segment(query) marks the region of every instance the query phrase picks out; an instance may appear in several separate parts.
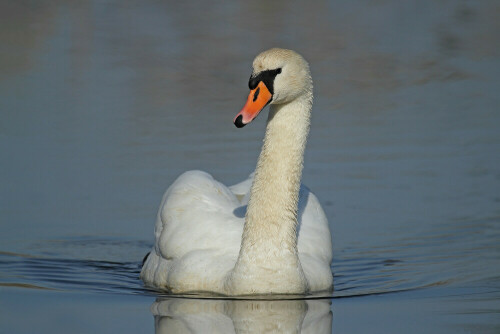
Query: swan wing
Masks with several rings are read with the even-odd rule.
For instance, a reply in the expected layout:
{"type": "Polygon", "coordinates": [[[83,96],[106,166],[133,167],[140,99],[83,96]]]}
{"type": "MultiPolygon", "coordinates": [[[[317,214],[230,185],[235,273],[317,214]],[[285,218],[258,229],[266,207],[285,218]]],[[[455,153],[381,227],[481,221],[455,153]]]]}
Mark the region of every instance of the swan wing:
{"type": "MultiPolygon", "coordinates": [[[[155,245],[142,270],[141,277],[147,284],[170,289],[174,287],[180,291],[203,291],[222,292],[226,276],[234,266],[239,252],[246,208],[253,179],[253,174],[246,180],[228,188],[203,171],[189,171],[181,175],[167,190],[162,200],[155,227],[155,245]]],[[[298,224],[298,248],[300,260],[311,290],[315,291],[332,287],[332,277],[330,266],[332,259],[332,247],[327,218],[316,196],[306,186],[301,185],[299,196],[298,224]]]]}
{"type": "Polygon", "coordinates": [[[155,227],[155,245],[142,270],[141,276],[147,284],[167,288],[175,287],[181,290],[203,290],[216,291],[222,289],[224,277],[234,265],[239,251],[244,220],[234,214],[234,210],[241,205],[237,198],[229,188],[217,181],[210,175],[201,171],[190,171],[184,173],[167,189],[160,206],[155,227]]]}
{"type": "Polygon", "coordinates": [[[250,192],[251,186],[253,182],[255,172],[252,172],[247,179],[241,182],[231,186],[229,188],[240,202],[240,205],[247,205],[250,196],[250,192]]]}
{"type": "Polygon", "coordinates": [[[331,236],[328,221],[324,212],[318,199],[305,185],[301,185],[299,194],[298,217],[298,242],[297,246],[302,267],[308,281],[310,290],[315,291],[330,289],[333,283],[333,278],[330,265],[332,261],[332,247],[331,236]]]}

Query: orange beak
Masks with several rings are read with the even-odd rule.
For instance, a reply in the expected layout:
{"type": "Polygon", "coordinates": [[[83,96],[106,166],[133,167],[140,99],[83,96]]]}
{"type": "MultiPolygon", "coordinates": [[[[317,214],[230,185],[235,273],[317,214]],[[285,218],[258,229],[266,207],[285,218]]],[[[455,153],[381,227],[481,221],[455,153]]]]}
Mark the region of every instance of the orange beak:
{"type": "Polygon", "coordinates": [[[246,103],[243,108],[236,116],[233,121],[236,127],[240,128],[251,122],[254,118],[255,119],[260,112],[272,99],[272,95],[269,91],[265,84],[261,81],[254,90],[251,90],[246,103]]]}

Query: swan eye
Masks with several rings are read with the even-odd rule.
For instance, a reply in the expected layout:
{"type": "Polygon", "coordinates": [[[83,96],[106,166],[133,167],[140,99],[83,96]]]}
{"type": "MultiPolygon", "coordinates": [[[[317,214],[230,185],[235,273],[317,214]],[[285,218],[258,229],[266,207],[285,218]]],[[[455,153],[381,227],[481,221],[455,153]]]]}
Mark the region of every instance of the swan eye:
{"type": "Polygon", "coordinates": [[[256,75],[252,75],[249,80],[249,84],[248,84],[251,91],[257,87],[258,83],[262,81],[266,86],[272,95],[274,92],[274,80],[276,76],[282,72],[282,68],[278,68],[276,69],[270,70],[266,70],[261,72],[256,75]]]}

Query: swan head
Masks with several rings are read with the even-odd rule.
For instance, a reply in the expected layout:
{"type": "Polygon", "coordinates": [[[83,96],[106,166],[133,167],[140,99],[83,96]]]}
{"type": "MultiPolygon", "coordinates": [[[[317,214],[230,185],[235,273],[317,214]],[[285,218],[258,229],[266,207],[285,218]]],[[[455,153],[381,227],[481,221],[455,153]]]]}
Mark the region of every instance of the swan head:
{"type": "Polygon", "coordinates": [[[304,95],[311,95],[312,91],[312,81],[308,63],[303,57],[294,51],[285,49],[273,48],[259,54],[253,61],[253,71],[250,77],[249,82],[250,93],[246,103],[242,110],[238,113],[234,119],[234,123],[239,129],[254,120],[263,108],[269,104],[283,104],[288,103],[304,95]]]}

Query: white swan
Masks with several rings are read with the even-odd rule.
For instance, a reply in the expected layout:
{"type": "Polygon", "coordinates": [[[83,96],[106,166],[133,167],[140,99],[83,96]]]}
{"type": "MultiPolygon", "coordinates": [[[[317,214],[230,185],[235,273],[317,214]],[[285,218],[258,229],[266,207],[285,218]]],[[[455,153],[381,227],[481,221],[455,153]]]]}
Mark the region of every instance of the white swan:
{"type": "Polygon", "coordinates": [[[178,293],[207,291],[227,295],[278,294],[298,294],[330,290],[334,287],[330,266],[332,258],[331,237],[327,219],[315,195],[300,184],[303,162],[303,156],[309,129],[312,100],[312,82],[307,62],[294,51],[274,48],[259,54],[253,62],[253,72],[249,82],[250,92],[246,105],[233,121],[238,128],[250,123],[266,105],[271,104],[264,142],[255,173],[250,179],[228,188],[212,178],[209,174],[199,171],[192,171],[182,174],[169,188],[164,195],[158,215],[155,230],[155,244],[141,271],[141,277],[145,284],[178,293]]]}

